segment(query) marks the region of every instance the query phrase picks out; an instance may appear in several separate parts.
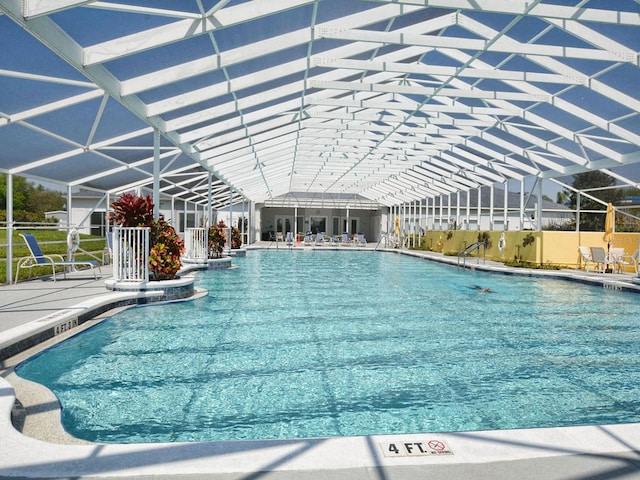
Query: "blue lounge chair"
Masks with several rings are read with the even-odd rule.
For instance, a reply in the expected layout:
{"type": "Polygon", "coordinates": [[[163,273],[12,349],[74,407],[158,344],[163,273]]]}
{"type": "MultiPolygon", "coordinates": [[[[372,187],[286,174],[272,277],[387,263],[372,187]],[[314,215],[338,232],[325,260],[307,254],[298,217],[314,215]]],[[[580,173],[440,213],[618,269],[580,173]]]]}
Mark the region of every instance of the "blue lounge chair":
{"type": "Polygon", "coordinates": [[[324,241],[324,232],[318,232],[316,236],[316,239],[315,244],[318,245],[322,245],[324,241]]]}
{"type": "Polygon", "coordinates": [[[366,246],[367,244],[367,242],[364,236],[364,233],[362,232],[358,232],[357,235],[357,239],[358,245],[362,245],[366,246]]]}
{"type": "Polygon", "coordinates": [[[16,275],[15,282],[18,282],[19,273],[21,268],[29,268],[29,278],[31,278],[31,270],[34,267],[51,265],[53,280],[56,281],[56,266],[64,266],[63,273],[66,280],[66,267],[89,267],[96,281],[97,277],[95,270],[96,266],[100,271],[100,266],[98,262],[94,261],[65,261],[61,255],[56,254],[48,255],[44,255],[35,237],[31,234],[19,234],[23,238],[31,254],[31,257],[25,257],[19,260],[16,269],[16,275]]]}

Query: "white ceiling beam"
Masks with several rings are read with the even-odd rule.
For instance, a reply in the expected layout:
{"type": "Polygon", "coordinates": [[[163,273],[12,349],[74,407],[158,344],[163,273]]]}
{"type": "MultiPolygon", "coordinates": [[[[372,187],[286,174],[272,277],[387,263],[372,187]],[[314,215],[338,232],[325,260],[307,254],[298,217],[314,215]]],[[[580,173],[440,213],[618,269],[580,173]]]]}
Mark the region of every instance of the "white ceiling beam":
{"type": "MultiPolygon", "coordinates": [[[[382,45],[419,46],[440,49],[450,49],[459,50],[464,49],[485,52],[496,52],[526,55],[538,55],[567,58],[622,62],[627,62],[637,66],[639,62],[638,54],[631,55],[626,51],[610,52],[606,50],[587,48],[571,47],[559,45],[524,44],[511,39],[505,35],[488,40],[460,37],[410,34],[391,32],[381,32],[369,30],[325,28],[320,28],[316,31],[320,37],[346,41],[372,42],[382,45]]],[[[459,20],[459,25],[465,25],[459,20]]]]}
{"type": "Polygon", "coordinates": [[[313,96],[306,97],[310,105],[315,105],[335,107],[347,107],[371,110],[398,110],[412,112],[419,110],[424,113],[433,113],[437,112],[467,114],[472,115],[513,115],[513,111],[509,111],[495,107],[486,107],[468,106],[458,103],[450,106],[446,105],[426,104],[422,102],[399,101],[379,100],[359,100],[351,98],[320,98],[313,96]]]}
{"type": "MultiPolygon", "coordinates": [[[[316,29],[304,28],[281,35],[223,52],[218,55],[211,55],[136,77],[122,82],[120,94],[124,96],[137,93],[155,88],[226,67],[255,58],[277,52],[313,41],[316,29]]],[[[342,17],[338,20],[329,21],[322,25],[332,28],[341,28],[346,25],[364,26],[373,23],[386,20],[398,13],[400,6],[386,6],[370,10],[364,14],[360,13],[342,17]]],[[[251,10],[240,6],[244,11],[251,10]]],[[[273,0],[260,0],[270,2],[273,0]]]]}
{"type": "Polygon", "coordinates": [[[11,114],[6,118],[0,118],[0,126],[10,123],[14,123],[50,113],[59,110],[82,103],[100,98],[105,96],[105,92],[99,89],[96,89],[91,91],[46,104],[43,104],[33,108],[11,114]]]}
{"type": "MultiPolygon", "coordinates": [[[[226,94],[231,90],[238,90],[251,87],[297,73],[305,72],[310,66],[308,57],[304,57],[250,74],[235,78],[217,85],[201,88],[152,103],[148,104],[148,115],[152,116],[194,104],[226,94]]],[[[364,43],[353,43],[324,52],[324,54],[339,57],[351,57],[366,53],[371,50],[371,45],[364,43]]],[[[400,30],[408,32],[437,30],[448,24],[455,23],[455,18],[451,19],[444,15],[400,30]]],[[[416,47],[408,47],[399,51],[384,55],[379,59],[393,61],[399,61],[424,54],[427,49],[416,47]]],[[[321,73],[315,77],[321,80],[333,80],[348,77],[350,72],[338,72],[321,73]]],[[[255,49],[249,45],[249,59],[255,54],[255,49]]]]}
{"type": "Polygon", "coordinates": [[[317,56],[311,58],[316,66],[337,69],[401,73],[406,74],[452,76],[468,78],[505,80],[529,82],[540,82],[558,84],[585,84],[588,76],[570,77],[558,74],[552,74],[510,70],[467,68],[432,65],[421,63],[411,63],[389,62],[377,60],[357,60],[323,56],[317,56]]]}
{"type": "Polygon", "coordinates": [[[95,1],[85,6],[94,9],[105,10],[114,12],[129,13],[152,16],[157,16],[184,19],[188,19],[200,21],[203,18],[201,14],[192,12],[155,8],[129,5],[125,5],[121,3],[116,3],[105,1],[95,1]]]}
{"type": "Polygon", "coordinates": [[[278,12],[313,2],[314,0],[253,0],[251,8],[246,8],[245,4],[218,10],[212,15],[204,18],[183,20],[139,32],[107,41],[85,48],[83,65],[87,66],[106,62],[189,38],[197,35],[201,35],[258,18],[271,15],[278,12]]]}
{"type": "Polygon", "coordinates": [[[93,0],[21,0],[23,11],[23,17],[26,19],[31,19],[39,16],[48,15],[89,3],[93,0]]]}
{"type": "Polygon", "coordinates": [[[421,95],[426,97],[439,96],[461,98],[470,98],[492,100],[503,100],[537,102],[548,102],[551,96],[545,92],[535,95],[525,93],[505,91],[489,91],[472,87],[468,89],[441,88],[393,84],[379,84],[361,81],[319,81],[311,79],[308,84],[312,88],[386,93],[398,93],[408,95],[421,95]]]}
{"type": "Polygon", "coordinates": [[[396,3],[404,5],[438,8],[447,8],[463,10],[473,10],[497,13],[501,14],[526,15],[536,17],[562,19],[599,23],[607,23],[619,25],[625,25],[640,26],[640,16],[635,12],[566,6],[541,3],[533,4],[531,0],[511,0],[507,1],[485,0],[366,0],[378,3],[396,3]]]}

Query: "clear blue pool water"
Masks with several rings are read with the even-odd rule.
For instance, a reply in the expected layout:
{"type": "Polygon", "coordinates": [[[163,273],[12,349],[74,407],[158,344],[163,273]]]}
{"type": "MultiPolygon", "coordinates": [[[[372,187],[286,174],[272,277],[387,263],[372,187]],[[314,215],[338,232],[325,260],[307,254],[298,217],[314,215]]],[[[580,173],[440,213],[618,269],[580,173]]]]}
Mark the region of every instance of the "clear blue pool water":
{"type": "Polygon", "coordinates": [[[640,422],[640,297],[636,294],[610,291],[568,282],[473,272],[397,254],[330,251],[289,252],[250,251],[247,258],[233,259],[238,268],[198,274],[197,284],[210,290],[207,297],[191,302],[129,309],[19,365],[18,374],[53,389],[63,405],[63,425],[74,436],[98,442],[161,442],[281,438],[477,430],[640,422]],[[492,288],[488,294],[478,288],[492,288]]]}

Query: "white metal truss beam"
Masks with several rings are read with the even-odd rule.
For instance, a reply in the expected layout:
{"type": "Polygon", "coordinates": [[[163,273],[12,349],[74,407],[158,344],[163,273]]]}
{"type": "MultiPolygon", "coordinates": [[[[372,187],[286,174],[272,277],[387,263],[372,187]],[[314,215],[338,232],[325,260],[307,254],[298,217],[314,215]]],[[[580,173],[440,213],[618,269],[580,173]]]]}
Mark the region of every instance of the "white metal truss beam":
{"type": "Polygon", "coordinates": [[[390,44],[404,46],[417,46],[434,48],[459,50],[464,49],[488,52],[496,52],[526,55],[540,55],[564,58],[595,60],[614,62],[627,62],[639,66],[639,57],[637,53],[626,51],[628,50],[612,52],[605,50],[554,45],[525,44],[503,37],[497,39],[485,40],[462,37],[439,36],[433,35],[416,35],[391,32],[380,32],[368,30],[346,29],[342,30],[326,28],[321,28],[317,30],[319,36],[336,40],[370,42],[382,45],[390,44]]]}
{"type": "Polygon", "coordinates": [[[209,33],[216,30],[245,22],[292,8],[311,3],[317,0],[253,0],[251,8],[247,8],[243,5],[221,9],[211,15],[199,18],[182,20],[169,24],[97,44],[85,49],[83,65],[87,66],[105,62],[186,39],[193,36],[209,33]]]}
{"type": "Polygon", "coordinates": [[[640,16],[634,12],[588,8],[547,4],[538,1],[526,0],[396,0],[366,0],[371,2],[384,3],[393,3],[411,6],[415,6],[439,8],[447,8],[459,10],[469,10],[489,12],[502,14],[523,15],[545,18],[572,20],[585,22],[606,23],[622,25],[640,26],[640,16]]]}
{"type": "MultiPolygon", "coordinates": [[[[226,67],[258,57],[281,51],[288,48],[307,43],[313,39],[314,31],[308,28],[304,28],[299,30],[248,45],[229,51],[184,63],[133,78],[122,82],[120,94],[124,96],[155,88],[226,67]]],[[[391,5],[371,10],[364,14],[355,14],[322,24],[327,28],[341,28],[346,25],[365,25],[386,20],[399,12],[400,7],[391,5]]],[[[261,0],[270,3],[273,0],[261,0]]],[[[417,11],[417,6],[411,8],[417,11]]],[[[316,30],[322,27],[317,25],[316,30]]]]}

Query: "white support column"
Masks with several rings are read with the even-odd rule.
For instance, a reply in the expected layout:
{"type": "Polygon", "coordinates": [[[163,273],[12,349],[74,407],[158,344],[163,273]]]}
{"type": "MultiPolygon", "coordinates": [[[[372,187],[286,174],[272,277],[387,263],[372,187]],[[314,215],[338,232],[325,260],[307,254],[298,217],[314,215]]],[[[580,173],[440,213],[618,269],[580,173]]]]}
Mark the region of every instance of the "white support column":
{"type": "Polygon", "coordinates": [[[481,229],[482,207],[482,186],[478,186],[478,192],[477,213],[477,230],[480,231],[481,229]]]}
{"type": "MultiPolygon", "coordinates": [[[[67,209],[66,214],[67,222],[66,220],[67,226],[67,235],[72,227],[72,188],[69,184],[67,187],[67,209]]],[[[68,246],[67,249],[66,260],[69,261],[73,261],[73,257],[74,253],[68,246]]],[[[68,267],[64,267],[65,269],[68,267]]]]}
{"type": "Polygon", "coordinates": [[[578,190],[577,194],[576,213],[576,232],[580,232],[580,223],[581,203],[581,194],[578,190]]]}
{"type": "Polygon", "coordinates": [[[525,187],[524,180],[523,178],[520,182],[520,209],[519,214],[520,230],[521,232],[524,228],[524,201],[525,193],[524,191],[525,187]]]}
{"type": "Polygon", "coordinates": [[[508,181],[505,181],[504,186],[504,195],[503,216],[503,231],[508,231],[508,181]]]}
{"type": "Polygon", "coordinates": [[[154,149],[153,172],[153,189],[154,219],[158,220],[160,216],[160,135],[159,131],[156,127],[154,130],[154,149]]]}
{"type": "Polygon", "coordinates": [[[466,191],[466,215],[465,230],[470,230],[470,214],[471,194],[471,190],[466,191]]]}
{"type": "Polygon", "coordinates": [[[187,221],[188,215],[188,207],[186,199],[184,200],[183,201],[183,234],[184,232],[185,234],[188,223],[187,221]]]}
{"type": "Polygon", "coordinates": [[[494,188],[494,184],[490,184],[490,191],[489,212],[489,230],[492,231],[494,230],[494,192],[495,194],[494,188]]]}
{"type": "Polygon", "coordinates": [[[108,191],[106,194],[105,221],[105,226],[104,224],[106,236],[107,235],[109,235],[111,229],[110,228],[109,216],[110,202],[110,194],[108,191]]]}
{"type": "Polygon", "coordinates": [[[456,193],[456,230],[460,230],[460,210],[461,204],[460,206],[461,200],[461,194],[459,189],[456,193]]]}
{"type": "Polygon", "coordinates": [[[420,199],[419,204],[418,225],[418,234],[419,232],[418,241],[418,247],[421,247],[422,235],[422,221],[423,203],[423,199],[420,199]]]}
{"type": "Polygon", "coordinates": [[[233,190],[230,186],[229,193],[230,193],[229,200],[229,215],[228,236],[228,247],[230,253],[231,247],[232,228],[233,218],[233,207],[232,203],[233,197],[233,190]]]}
{"type": "Polygon", "coordinates": [[[6,242],[7,246],[6,255],[6,284],[11,285],[13,276],[12,270],[13,264],[13,232],[14,228],[13,215],[13,174],[7,172],[6,177],[6,242]]]}
{"type": "Polygon", "coordinates": [[[538,198],[536,216],[537,231],[542,231],[542,200],[543,190],[542,186],[543,182],[542,178],[538,178],[538,192],[537,196],[538,198]]]}
{"type": "Polygon", "coordinates": [[[175,197],[173,196],[171,196],[171,220],[172,224],[177,231],[176,215],[175,204],[175,197]]]}
{"type": "MultiPolygon", "coordinates": [[[[345,230],[347,234],[347,238],[348,238],[350,233],[349,230],[349,220],[350,210],[348,206],[346,209],[346,226],[345,230]]],[[[305,233],[306,235],[306,232],[305,233]]]]}
{"type": "Polygon", "coordinates": [[[213,218],[212,215],[213,214],[212,209],[212,185],[213,177],[212,172],[209,171],[208,174],[207,197],[207,221],[208,227],[211,227],[213,218]]]}
{"type": "Polygon", "coordinates": [[[411,246],[415,248],[416,244],[416,202],[415,200],[409,204],[409,208],[413,207],[413,214],[411,217],[411,236],[412,234],[411,242],[411,246]]]}
{"type": "Polygon", "coordinates": [[[440,215],[439,222],[440,226],[440,230],[443,230],[442,225],[443,227],[443,222],[444,208],[443,204],[444,194],[441,194],[439,198],[440,215]]]}
{"type": "Polygon", "coordinates": [[[451,219],[451,197],[452,193],[448,193],[450,194],[447,194],[447,228],[448,230],[450,225],[451,219]]]}
{"type": "Polygon", "coordinates": [[[245,238],[246,233],[245,228],[245,214],[246,216],[245,208],[246,200],[243,196],[242,206],[242,210],[241,231],[241,237],[243,242],[247,242],[245,243],[248,244],[248,240],[249,239],[245,238]]]}

